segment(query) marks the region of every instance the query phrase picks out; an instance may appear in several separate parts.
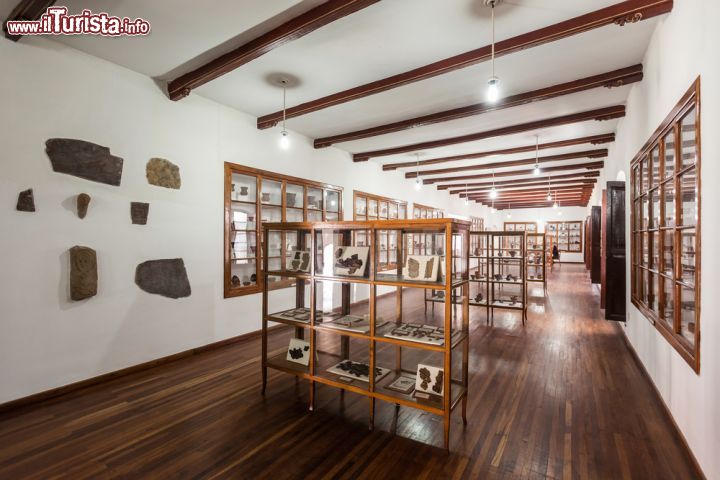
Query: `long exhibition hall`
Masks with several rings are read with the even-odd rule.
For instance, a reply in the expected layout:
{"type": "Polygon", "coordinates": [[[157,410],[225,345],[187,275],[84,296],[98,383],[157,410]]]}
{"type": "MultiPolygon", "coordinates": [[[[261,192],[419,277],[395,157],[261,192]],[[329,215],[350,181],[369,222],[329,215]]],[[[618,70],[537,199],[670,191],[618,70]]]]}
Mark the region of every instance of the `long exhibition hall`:
{"type": "Polygon", "coordinates": [[[459,479],[720,480],[720,322],[716,321],[720,275],[720,218],[712,209],[720,203],[720,0],[123,0],[0,0],[0,198],[2,287],[0,291],[0,479],[271,479],[459,479]]]}

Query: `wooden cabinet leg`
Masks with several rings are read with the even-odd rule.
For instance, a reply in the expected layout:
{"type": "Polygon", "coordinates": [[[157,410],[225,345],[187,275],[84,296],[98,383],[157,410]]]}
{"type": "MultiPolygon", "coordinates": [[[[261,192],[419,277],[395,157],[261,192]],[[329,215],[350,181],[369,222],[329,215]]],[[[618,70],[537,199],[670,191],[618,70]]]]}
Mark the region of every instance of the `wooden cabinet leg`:
{"type": "Polygon", "coordinates": [[[371,397],[369,399],[370,406],[369,425],[369,430],[372,431],[374,430],[374,424],[375,402],[375,398],[371,397]]]}
{"type": "Polygon", "coordinates": [[[449,453],[450,427],[450,416],[449,412],[447,412],[444,417],[444,446],[445,450],[449,453]]]}
{"type": "Polygon", "coordinates": [[[467,411],[467,396],[466,394],[463,398],[462,403],[462,414],[463,424],[467,426],[467,415],[466,417],[467,411]]]}
{"type": "Polygon", "coordinates": [[[310,387],[309,394],[310,398],[309,407],[309,411],[314,411],[315,405],[315,382],[311,380],[309,383],[309,389],[310,387]]]}
{"type": "Polygon", "coordinates": [[[267,366],[263,365],[262,370],[262,388],[261,393],[264,397],[265,393],[267,384],[267,366]]]}

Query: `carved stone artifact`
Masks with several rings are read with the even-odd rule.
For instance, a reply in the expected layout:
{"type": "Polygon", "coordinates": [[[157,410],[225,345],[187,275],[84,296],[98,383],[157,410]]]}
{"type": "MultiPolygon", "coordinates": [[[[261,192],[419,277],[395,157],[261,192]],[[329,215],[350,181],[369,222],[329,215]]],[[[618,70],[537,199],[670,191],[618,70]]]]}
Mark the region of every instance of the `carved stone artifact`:
{"type": "Polygon", "coordinates": [[[149,184],[166,188],[175,189],[180,189],[181,185],[181,177],[179,167],[173,163],[165,159],[159,158],[152,158],[147,162],[146,169],[146,177],[149,184]]]}
{"type": "Polygon", "coordinates": [[[76,202],[78,217],[83,220],[86,216],[91,199],[90,194],[82,193],[78,195],[76,202]]]}
{"type": "Polygon", "coordinates": [[[123,163],[123,158],[111,155],[109,148],[81,140],[54,138],[46,141],[46,151],[55,172],[71,175],[97,182],[115,186],[119,186],[121,182],[123,163]]]}
{"type": "Polygon", "coordinates": [[[133,224],[142,225],[146,225],[149,211],[149,204],[140,202],[131,202],[131,218],[133,224]]]}
{"type": "Polygon", "coordinates": [[[98,281],[97,262],[96,252],[89,247],[75,246],[70,249],[70,283],[71,299],[77,301],[92,297],[97,294],[98,281]]]}
{"type": "Polygon", "coordinates": [[[143,291],[175,299],[191,296],[191,289],[184,263],[182,258],[170,259],[152,260],[144,262],[138,265],[136,269],[135,282],[143,291]]]}
{"type": "Polygon", "coordinates": [[[23,191],[18,195],[18,199],[16,207],[17,211],[30,212],[36,212],[33,192],[32,188],[27,190],[23,191]]]}

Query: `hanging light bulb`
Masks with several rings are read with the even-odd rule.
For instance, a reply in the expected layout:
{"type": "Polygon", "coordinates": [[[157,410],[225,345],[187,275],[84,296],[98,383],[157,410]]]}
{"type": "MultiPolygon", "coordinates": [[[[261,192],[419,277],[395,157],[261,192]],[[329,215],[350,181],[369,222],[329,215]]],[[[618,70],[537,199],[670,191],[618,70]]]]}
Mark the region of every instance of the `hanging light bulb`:
{"type": "Polygon", "coordinates": [[[500,83],[500,79],[495,74],[495,18],[494,9],[499,0],[486,0],[485,4],[491,7],[492,34],[491,55],[492,75],[488,81],[487,96],[487,101],[495,103],[500,97],[500,91],[499,87],[500,83]]]}
{"type": "Polygon", "coordinates": [[[557,210],[559,207],[559,205],[557,201],[557,192],[555,192],[555,201],[553,205],[553,208],[557,210]]]}
{"type": "Polygon", "coordinates": [[[470,203],[468,195],[468,186],[466,182],[465,191],[465,204],[467,207],[470,203]]]}
{"type": "Polygon", "coordinates": [[[492,190],[491,190],[489,195],[491,199],[493,199],[497,198],[498,194],[498,193],[495,187],[495,183],[494,170],[492,172],[493,177],[492,184],[492,190]]]}
{"type": "Polygon", "coordinates": [[[419,158],[420,154],[416,153],[416,172],[415,189],[419,192],[422,188],[422,182],[419,175],[419,158]]]}
{"type": "Polygon", "coordinates": [[[286,129],[286,92],[288,80],[286,79],[278,80],[282,86],[283,90],[283,112],[282,125],[281,136],[279,141],[279,145],[282,150],[288,150],[290,147],[290,139],[288,133],[286,129]]]}
{"type": "Polygon", "coordinates": [[[539,136],[535,134],[536,138],[536,160],[534,170],[534,174],[535,176],[539,176],[541,172],[539,164],[539,136]]]}
{"type": "Polygon", "coordinates": [[[552,201],[552,196],[550,190],[550,177],[548,177],[548,191],[547,196],[546,198],[548,202],[552,201]]]}

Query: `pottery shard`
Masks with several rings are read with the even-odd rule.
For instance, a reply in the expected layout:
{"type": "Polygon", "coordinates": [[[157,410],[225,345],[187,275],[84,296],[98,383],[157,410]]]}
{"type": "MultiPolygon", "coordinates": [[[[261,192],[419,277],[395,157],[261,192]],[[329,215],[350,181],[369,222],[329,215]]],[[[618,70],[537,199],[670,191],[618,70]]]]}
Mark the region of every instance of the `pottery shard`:
{"type": "Polygon", "coordinates": [[[177,259],[170,259],[152,260],[144,262],[138,265],[136,269],[135,282],[143,291],[175,299],[191,296],[191,289],[183,259],[179,258],[177,259]]]}
{"type": "Polygon", "coordinates": [[[84,219],[87,213],[91,198],[88,194],[82,193],[78,195],[76,203],[77,203],[77,214],[80,219],[84,219]]]}
{"type": "Polygon", "coordinates": [[[131,218],[133,224],[142,225],[146,225],[149,211],[149,203],[131,202],[131,218]]]}
{"type": "Polygon", "coordinates": [[[34,199],[33,190],[29,189],[19,193],[18,198],[16,209],[19,211],[28,212],[34,212],[36,211],[34,199]]]}
{"type": "Polygon", "coordinates": [[[50,159],[54,171],[109,185],[119,186],[121,182],[123,163],[123,159],[110,154],[109,148],[81,140],[53,138],[46,141],[46,152],[50,159]]]}
{"type": "Polygon", "coordinates": [[[71,264],[70,275],[70,281],[71,299],[77,301],[92,297],[97,294],[98,279],[96,251],[88,247],[77,246],[70,248],[70,260],[71,264]]]}
{"type": "Polygon", "coordinates": [[[181,185],[180,167],[165,159],[159,158],[153,158],[146,164],[146,175],[148,183],[152,185],[173,189],[180,189],[181,185]]]}

